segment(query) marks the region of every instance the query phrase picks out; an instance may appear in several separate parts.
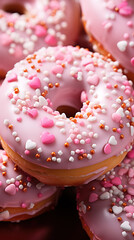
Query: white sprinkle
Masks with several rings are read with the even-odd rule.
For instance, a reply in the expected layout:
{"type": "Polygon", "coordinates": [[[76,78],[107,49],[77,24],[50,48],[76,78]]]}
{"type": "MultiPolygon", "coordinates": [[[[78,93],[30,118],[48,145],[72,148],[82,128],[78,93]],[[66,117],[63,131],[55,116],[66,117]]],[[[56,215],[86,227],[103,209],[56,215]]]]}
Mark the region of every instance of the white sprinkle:
{"type": "Polygon", "coordinates": [[[7,126],[9,125],[9,120],[7,119],[4,120],[4,125],[7,126]]]}
{"type": "Polygon", "coordinates": [[[60,163],[61,163],[61,158],[57,158],[57,162],[60,163]]]}
{"type": "Polygon", "coordinates": [[[15,140],[16,142],[20,142],[20,138],[18,137],[16,137],[15,140]]]}
{"type": "Polygon", "coordinates": [[[60,156],[64,154],[63,153],[60,149],[58,152],[58,156],[59,154],[60,156]]]}
{"type": "Polygon", "coordinates": [[[42,153],[42,148],[41,147],[36,150],[40,153],[42,153]]]}
{"type": "Polygon", "coordinates": [[[127,47],[127,41],[123,40],[124,41],[119,41],[117,44],[118,49],[122,52],[125,52],[127,47]]]}
{"type": "Polygon", "coordinates": [[[116,136],[111,136],[109,140],[109,144],[113,145],[117,145],[117,141],[115,137],[116,136]]]}
{"type": "Polygon", "coordinates": [[[114,214],[117,215],[121,213],[122,213],[123,209],[122,207],[114,206],[112,208],[114,214]]]}
{"type": "Polygon", "coordinates": [[[65,125],[63,121],[57,121],[55,125],[59,127],[63,127],[65,125]]]}
{"type": "Polygon", "coordinates": [[[124,221],[120,226],[123,230],[127,231],[131,231],[131,226],[130,226],[128,221],[124,221]]]}
{"type": "Polygon", "coordinates": [[[36,188],[39,190],[46,185],[43,184],[45,183],[38,183],[37,185],[36,183],[36,188]]]}
{"type": "Polygon", "coordinates": [[[35,148],[36,148],[36,143],[30,140],[30,139],[28,140],[27,141],[25,147],[27,150],[31,150],[35,148]]]}
{"type": "Polygon", "coordinates": [[[101,193],[100,198],[102,200],[109,199],[110,197],[110,196],[109,192],[106,192],[102,194],[101,193]]]}
{"type": "Polygon", "coordinates": [[[19,186],[20,191],[21,190],[23,189],[23,185],[21,183],[19,186]]]}
{"type": "Polygon", "coordinates": [[[22,175],[18,175],[16,178],[16,180],[20,181],[21,179],[22,181],[23,176],[22,175]]]}
{"type": "Polygon", "coordinates": [[[127,235],[126,231],[123,231],[122,234],[123,237],[126,237],[127,235]]]}

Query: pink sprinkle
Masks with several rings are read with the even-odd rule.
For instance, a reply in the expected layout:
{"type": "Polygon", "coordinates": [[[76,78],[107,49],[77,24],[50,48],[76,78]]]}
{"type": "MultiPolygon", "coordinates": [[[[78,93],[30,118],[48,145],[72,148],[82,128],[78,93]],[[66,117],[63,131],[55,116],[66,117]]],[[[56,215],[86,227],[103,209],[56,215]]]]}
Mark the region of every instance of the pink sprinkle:
{"type": "Polygon", "coordinates": [[[127,23],[128,27],[133,27],[133,22],[132,21],[128,21],[127,23]]]}
{"type": "Polygon", "coordinates": [[[9,99],[12,99],[13,98],[13,94],[11,93],[8,95],[9,99]]]}
{"type": "Polygon", "coordinates": [[[134,116],[134,105],[131,106],[132,115],[134,116]]]}
{"type": "Polygon", "coordinates": [[[105,145],[104,148],[104,153],[106,154],[110,154],[111,152],[111,147],[109,143],[105,145]]]}
{"type": "Polygon", "coordinates": [[[13,74],[9,77],[7,77],[7,81],[9,82],[13,82],[18,80],[17,77],[17,75],[15,74],[13,74]]]}
{"type": "Polygon", "coordinates": [[[22,203],[21,206],[22,208],[26,208],[27,207],[26,203],[22,203]]]}
{"type": "Polygon", "coordinates": [[[128,172],[128,176],[131,178],[134,177],[134,169],[132,168],[130,168],[128,172]]]}
{"type": "Polygon", "coordinates": [[[128,171],[128,169],[122,168],[118,171],[118,175],[121,176],[125,175],[128,171]]]}
{"type": "Polygon", "coordinates": [[[125,93],[127,96],[131,95],[131,92],[128,88],[127,90],[126,88],[125,93]]]}
{"type": "Polygon", "coordinates": [[[108,181],[101,181],[101,185],[106,188],[112,187],[114,185],[108,181]]]}
{"type": "Polygon", "coordinates": [[[131,200],[131,195],[127,194],[126,193],[125,200],[127,201],[131,200]]]}
{"type": "Polygon", "coordinates": [[[74,139],[74,143],[77,144],[79,144],[79,140],[78,139],[74,139]]]}
{"type": "Polygon", "coordinates": [[[134,188],[130,187],[128,187],[127,191],[129,194],[134,196],[134,188]]]}
{"type": "Polygon", "coordinates": [[[53,144],[51,143],[55,142],[55,136],[52,134],[48,132],[44,132],[41,136],[42,143],[45,144],[53,144]]]}
{"type": "Polygon", "coordinates": [[[121,129],[119,127],[117,130],[118,133],[121,133],[121,129]]]}
{"type": "Polygon", "coordinates": [[[120,123],[121,117],[119,114],[115,113],[113,113],[112,116],[112,120],[118,123],[119,121],[120,123]]]}
{"type": "Polygon", "coordinates": [[[35,29],[35,33],[38,37],[42,37],[46,35],[47,31],[45,27],[44,29],[44,27],[40,25],[36,25],[35,29]]]}
{"type": "Polygon", "coordinates": [[[60,65],[56,65],[58,66],[54,66],[52,69],[52,73],[54,74],[58,74],[58,73],[62,74],[63,72],[63,67],[60,65]]]}
{"type": "Polygon", "coordinates": [[[81,102],[86,102],[88,99],[87,95],[85,91],[82,91],[81,96],[81,102]]]}
{"type": "Polygon", "coordinates": [[[44,195],[42,193],[38,193],[38,198],[40,198],[44,195]]]}
{"type": "Polygon", "coordinates": [[[48,45],[53,46],[57,45],[57,41],[55,37],[51,35],[47,35],[45,38],[45,41],[48,45]]]}
{"type": "Polygon", "coordinates": [[[87,81],[89,84],[97,86],[99,82],[100,79],[99,78],[97,74],[92,75],[94,76],[89,76],[87,79],[87,81]]]}
{"type": "Polygon", "coordinates": [[[85,140],[86,144],[89,144],[91,142],[90,138],[88,138],[85,140]]]}
{"type": "Polygon", "coordinates": [[[9,194],[10,195],[15,195],[16,193],[16,188],[14,184],[12,184],[8,185],[5,189],[5,192],[9,194]]]}
{"type": "Polygon", "coordinates": [[[112,88],[112,85],[109,83],[107,83],[106,86],[109,90],[110,89],[112,88]]]}
{"type": "Polygon", "coordinates": [[[40,88],[41,84],[40,79],[37,77],[33,77],[33,79],[28,82],[30,83],[28,83],[31,88],[35,89],[40,88]]]}
{"type": "Polygon", "coordinates": [[[27,181],[31,182],[31,180],[32,180],[30,176],[27,176],[27,181]]]}
{"type": "Polygon", "coordinates": [[[83,59],[81,64],[84,66],[88,65],[89,64],[93,63],[93,60],[89,58],[85,58],[83,59]]]}
{"type": "Polygon", "coordinates": [[[91,193],[89,197],[89,202],[91,202],[89,203],[94,202],[98,200],[98,195],[95,193],[91,193]]]}
{"type": "Polygon", "coordinates": [[[131,61],[132,66],[134,66],[134,56],[133,58],[132,56],[131,61]]]}
{"type": "Polygon", "coordinates": [[[134,178],[131,178],[129,182],[130,185],[134,185],[134,178]]]}
{"type": "Polygon", "coordinates": [[[55,56],[55,59],[58,60],[63,60],[64,59],[64,55],[60,52],[57,52],[55,56]]]}
{"type": "Polygon", "coordinates": [[[56,9],[60,9],[60,3],[58,2],[53,0],[53,1],[50,2],[50,7],[55,10],[56,9]]]}
{"type": "Polygon", "coordinates": [[[18,183],[20,182],[16,180],[15,183],[16,186],[18,187],[20,183],[18,183]]]}
{"type": "Polygon", "coordinates": [[[133,13],[133,9],[132,8],[128,6],[123,6],[125,7],[122,7],[119,11],[120,14],[124,16],[128,16],[132,14],[133,13]]]}
{"type": "Polygon", "coordinates": [[[19,116],[17,119],[18,122],[21,122],[22,120],[21,116],[20,118],[19,116]]]}
{"type": "Polygon", "coordinates": [[[131,206],[127,206],[124,208],[125,212],[130,213],[132,213],[133,215],[134,211],[134,206],[130,205],[131,206]]]}
{"type": "Polygon", "coordinates": [[[54,121],[53,120],[46,117],[44,117],[41,121],[41,126],[45,128],[50,128],[54,126],[54,121]]]}
{"type": "Polygon", "coordinates": [[[112,184],[116,186],[121,185],[121,179],[118,177],[116,177],[111,180],[112,184]]]}
{"type": "Polygon", "coordinates": [[[27,111],[28,115],[32,118],[36,118],[38,116],[38,112],[37,109],[33,109],[35,108],[31,109],[28,109],[27,111]]]}
{"type": "Polygon", "coordinates": [[[127,40],[129,39],[129,34],[128,33],[124,33],[124,39],[127,40]]]}
{"type": "Polygon", "coordinates": [[[128,151],[127,157],[131,159],[133,159],[134,157],[134,149],[132,149],[129,153],[128,151]]]}
{"type": "Polygon", "coordinates": [[[0,186],[2,186],[2,182],[0,180],[0,186]]]}
{"type": "Polygon", "coordinates": [[[29,150],[25,150],[25,154],[28,155],[30,154],[30,151],[29,150]]]}

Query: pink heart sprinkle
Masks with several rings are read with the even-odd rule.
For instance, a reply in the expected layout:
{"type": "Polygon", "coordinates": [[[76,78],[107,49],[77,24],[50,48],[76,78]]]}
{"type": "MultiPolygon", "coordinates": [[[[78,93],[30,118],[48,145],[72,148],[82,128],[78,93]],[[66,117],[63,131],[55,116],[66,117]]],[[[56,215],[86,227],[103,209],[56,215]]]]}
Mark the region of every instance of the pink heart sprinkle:
{"type": "Polygon", "coordinates": [[[40,79],[37,77],[33,77],[33,79],[29,81],[29,86],[34,89],[40,88],[41,84],[40,79]]]}
{"type": "Polygon", "coordinates": [[[48,132],[44,132],[41,136],[42,143],[45,144],[50,144],[54,142],[55,140],[55,136],[52,134],[48,132]]]}
{"type": "Polygon", "coordinates": [[[93,76],[89,76],[87,80],[88,83],[92,85],[96,85],[94,86],[98,85],[99,81],[99,79],[98,75],[94,74],[93,76]]]}
{"type": "Polygon", "coordinates": [[[120,123],[121,117],[119,114],[115,113],[112,114],[112,119],[113,121],[118,123],[119,121],[120,123]]]}
{"type": "Polygon", "coordinates": [[[12,76],[7,77],[7,81],[9,82],[13,82],[18,80],[17,77],[17,75],[15,74],[10,75],[12,76]]]}
{"type": "Polygon", "coordinates": [[[54,121],[53,120],[46,117],[44,117],[41,121],[41,123],[42,127],[46,128],[50,128],[54,126],[54,121]]]}
{"type": "Polygon", "coordinates": [[[111,152],[111,147],[109,143],[105,145],[104,148],[104,153],[106,154],[110,154],[111,152]]]}
{"type": "Polygon", "coordinates": [[[42,27],[44,26],[37,25],[35,28],[35,33],[38,37],[42,37],[46,35],[47,31],[46,28],[42,27]]]}
{"type": "Polygon", "coordinates": [[[12,184],[8,185],[5,189],[5,192],[9,194],[10,195],[15,195],[16,193],[16,188],[14,184],[12,184]]]}
{"type": "Polygon", "coordinates": [[[58,73],[62,74],[63,72],[63,67],[60,65],[56,65],[58,66],[54,66],[52,69],[52,73],[54,74],[58,74],[58,73]]]}
{"type": "Polygon", "coordinates": [[[129,194],[134,196],[134,188],[130,187],[127,189],[127,191],[129,194]]]}
{"type": "Polygon", "coordinates": [[[134,213],[134,206],[130,205],[131,206],[127,206],[123,209],[128,213],[134,213]]]}
{"type": "Polygon", "coordinates": [[[57,45],[57,41],[55,37],[51,35],[47,35],[45,39],[45,41],[48,45],[53,46],[57,45]]]}
{"type": "Polygon", "coordinates": [[[27,112],[30,117],[35,118],[37,117],[38,113],[37,109],[33,109],[35,108],[31,109],[28,109],[27,112]]]}
{"type": "Polygon", "coordinates": [[[127,157],[131,159],[133,159],[134,157],[134,149],[132,150],[129,152],[128,151],[127,157]]]}
{"type": "Polygon", "coordinates": [[[111,180],[111,181],[113,185],[117,186],[121,184],[121,179],[118,177],[116,177],[111,180]]]}
{"type": "Polygon", "coordinates": [[[89,197],[89,202],[91,202],[89,203],[94,202],[98,200],[98,195],[95,193],[91,193],[89,197]]]}

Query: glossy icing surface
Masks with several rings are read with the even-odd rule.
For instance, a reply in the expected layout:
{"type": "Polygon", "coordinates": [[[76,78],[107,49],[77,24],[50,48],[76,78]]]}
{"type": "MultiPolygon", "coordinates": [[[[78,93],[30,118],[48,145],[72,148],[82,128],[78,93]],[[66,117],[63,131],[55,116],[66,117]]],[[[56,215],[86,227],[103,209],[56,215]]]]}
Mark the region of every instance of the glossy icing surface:
{"type": "MultiPolygon", "coordinates": [[[[55,193],[56,193],[57,189],[55,186],[48,186],[41,183],[39,181],[25,173],[16,166],[8,157],[5,151],[4,150],[0,150],[0,202],[0,207],[1,209],[12,208],[22,208],[24,214],[28,212],[28,210],[30,210],[28,214],[33,215],[42,209],[34,209],[34,205],[39,202],[46,200],[50,197],[55,193]]],[[[13,212],[11,217],[9,210],[4,210],[6,211],[0,211],[0,221],[13,217],[19,213],[17,213],[13,212]]],[[[52,203],[47,202],[48,206],[52,203]]]]}
{"type": "Polygon", "coordinates": [[[87,32],[92,34],[99,43],[101,43],[106,50],[111,53],[114,58],[119,61],[124,68],[134,73],[134,34],[133,36],[134,28],[134,1],[132,0],[89,0],[81,0],[81,4],[83,13],[83,20],[86,21],[86,28],[87,32]]]}
{"type": "Polygon", "coordinates": [[[134,150],[132,150],[123,161],[119,166],[109,172],[99,180],[92,181],[91,183],[79,188],[77,192],[77,199],[79,214],[82,219],[83,219],[85,224],[90,230],[93,233],[94,237],[93,239],[107,240],[107,239],[111,240],[115,239],[116,240],[132,240],[134,236],[134,150]]]}
{"type": "Polygon", "coordinates": [[[0,89],[1,101],[0,109],[1,115],[0,120],[1,136],[11,148],[27,161],[52,169],[73,169],[93,165],[113,156],[118,155],[126,151],[130,150],[134,135],[133,119],[134,111],[132,82],[127,80],[126,76],[122,75],[121,71],[116,68],[116,62],[106,61],[97,53],[94,54],[84,49],[69,46],[67,47],[57,47],[43,48],[26,59],[15,65],[15,68],[8,73],[5,80],[0,89]],[[69,118],[63,113],[60,114],[56,109],[61,106],[73,107],[78,110],[75,115],[69,118]]]}
{"type": "Polygon", "coordinates": [[[29,54],[42,47],[62,45],[74,44],[78,35],[79,29],[80,10],[78,2],[74,0],[70,1],[66,0],[57,0],[59,1],[51,0],[25,0],[21,1],[15,0],[1,0],[0,3],[0,65],[0,69],[6,72],[12,68],[14,64],[22,59],[29,54]]]}

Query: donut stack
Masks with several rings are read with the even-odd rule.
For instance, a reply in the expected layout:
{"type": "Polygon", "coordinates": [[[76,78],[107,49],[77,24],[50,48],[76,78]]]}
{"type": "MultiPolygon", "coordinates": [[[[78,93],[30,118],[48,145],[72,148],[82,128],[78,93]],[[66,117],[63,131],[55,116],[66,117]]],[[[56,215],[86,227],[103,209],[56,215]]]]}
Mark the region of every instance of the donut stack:
{"type": "Polygon", "coordinates": [[[81,1],[79,6],[78,1],[53,0],[35,1],[33,5],[26,1],[22,7],[14,0],[13,5],[2,1],[0,20],[0,31],[2,42],[2,59],[0,60],[1,76],[6,74],[0,90],[1,103],[0,108],[0,137],[3,150],[0,153],[0,189],[1,193],[0,206],[0,221],[14,221],[23,220],[40,214],[56,205],[61,188],[75,187],[77,194],[77,206],[82,225],[91,239],[98,240],[128,240],[134,238],[134,187],[134,152],[133,148],[134,136],[134,119],[133,60],[133,28],[134,4],[130,1],[99,0],[93,1],[81,1]],[[86,34],[81,31],[80,6],[82,11],[82,18],[86,32],[92,36],[89,43],[86,34]],[[126,29],[117,32],[117,22],[119,25],[122,18],[126,29]],[[23,15],[9,13],[14,5],[23,15]],[[97,4],[102,8],[99,16],[97,4]],[[95,52],[89,51],[91,43],[95,52]],[[103,50],[100,56],[99,49],[103,50]],[[106,46],[112,45],[112,48],[106,46]]]}

